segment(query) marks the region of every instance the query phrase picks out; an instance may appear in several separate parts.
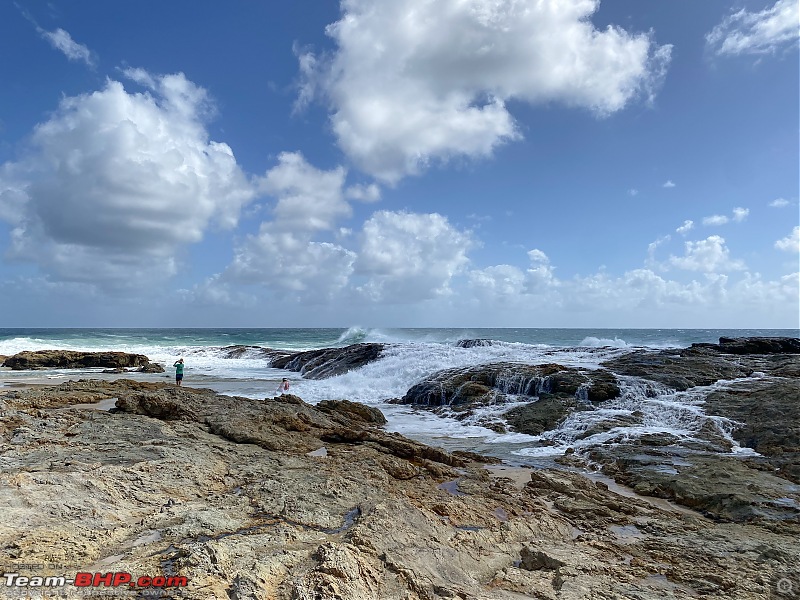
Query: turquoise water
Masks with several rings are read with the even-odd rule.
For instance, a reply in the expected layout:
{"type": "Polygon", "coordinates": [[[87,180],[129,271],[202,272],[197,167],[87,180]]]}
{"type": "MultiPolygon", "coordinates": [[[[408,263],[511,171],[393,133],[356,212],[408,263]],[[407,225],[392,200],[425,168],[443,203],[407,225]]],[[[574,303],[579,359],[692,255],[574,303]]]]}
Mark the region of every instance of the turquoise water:
{"type": "Polygon", "coordinates": [[[561,347],[576,346],[624,346],[681,347],[700,342],[717,342],[719,337],[762,336],[798,336],[798,330],[784,329],[644,329],[494,328],[465,328],[461,329],[427,328],[367,328],[354,327],[347,329],[328,328],[288,329],[39,329],[10,328],[0,329],[0,354],[8,355],[23,350],[32,350],[44,345],[61,348],[102,349],[116,349],[121,346],[181,347],[243,345],[255,345],[281,349],[309,349],[338,346],[361,342],[430,343],[448,343],[460,339],[483,338],[515,343],[561,347]]]}

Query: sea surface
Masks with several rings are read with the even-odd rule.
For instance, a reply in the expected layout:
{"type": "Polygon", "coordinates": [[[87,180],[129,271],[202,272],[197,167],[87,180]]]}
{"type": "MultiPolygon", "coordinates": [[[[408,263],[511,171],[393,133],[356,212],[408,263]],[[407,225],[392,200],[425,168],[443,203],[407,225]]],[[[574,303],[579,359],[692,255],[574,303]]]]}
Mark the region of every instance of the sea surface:
{"type": "MultiPolygon", "coordinates": [[[[290,378],[292,392],[311,404],[328,399],[348,399],[379,407],[389,419],[387,429],[448,450],[463,449],[497,456],[512,464],[545,464],[571,447],[579,451],[612,440],[635,438],[644,434],[666,432],[689,439],[710,420],[721,432],[729,432],[735,424],[703,414],[703,398],[713,389],[727,385],[727,381],[678,393],[668,389],[653,397],[636,378],[623,378],[621,398],[603,403],[602,407],[575,413],[557,428],[538,437],[515,433],[498,433],[480,425],[488,418],[502,418],[502,413],[520,403],[512,402],[483,408],[467,419],[435,414],[425,409],[386,403],[391,399],[403,396],[412,385],[442,369],[502,361],[533,363],[552,362],[595,369],[605,359],[635,351],[682,347],[701,342],[717,343],[719,337],[768,336],[798,336],[798,330],[736,329],[484,329],[384,329],[355,327],[340,329],[0,329],[0,355],[9,356],[24,350],[61,349],[88,351],[119,351],[143,354],[167,367],[164,374],[126,374],[131,378],[154,381],[173,381],[173,363],[182,356],[186,364],[184,385],[207,388],[254,402],[268,402],[282,377],[290,378]],[[239,345],[295,351],[344,346],[363,342],[381,342],[389,345],[379,360],[343,375],[320,381],[306,380],[296,373],[271,368],[257,350],[229,359],[224,347],[239,345]],[[601,421],[636,414],[638,423],[586,437],[580,435],[601,421]],[[455,344],[459,339],[492,339],[492,345],[461,348],[455,344]]],[[[7,386],[45,380],[54,384],[71,379],[113,377],[101,373],[102,369],[21,371],[0,368],[0,384],[7,386]]],[[[749,452],[734,445],[734,452],[749,452]]]]}

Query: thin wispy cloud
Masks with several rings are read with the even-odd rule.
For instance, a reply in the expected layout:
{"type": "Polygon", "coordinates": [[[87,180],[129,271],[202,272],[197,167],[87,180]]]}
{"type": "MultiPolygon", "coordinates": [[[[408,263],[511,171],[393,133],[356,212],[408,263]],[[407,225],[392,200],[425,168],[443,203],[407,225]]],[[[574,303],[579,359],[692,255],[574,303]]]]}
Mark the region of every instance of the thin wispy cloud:
{"type": "Polygon", "coordinates": [[[662,187],[667,188],[672,188],[676,187],[676,184],[671,180],[667,180],[663,185],[662,187]]]}
{"type": "Polygon", "coordinates": [[[769,203],[769,206],[775,208],[782,208],[787,206],[791,203],[789,201],[783,198],[778,198],[769,203]]]}
{"type": "Polygon", "coordinates": [[[702,223],[706,226],[718,226],[726,224],[729,222],[729,217],[722,215],[711,215],[713,216],[704,217],[702,223]]]}
{"type": "Polygon", "coordinates": [[[691,220],[685,220],[683,224],[676,229],[676,233],[684,235],[694,228],[694,222],[691,220]]]}
{"type": "Polygon", "coordinates": [[[732,209],[732,217],[717,214],[709,216],[703,218],[702,223],[707,226],[719,226],[724,225],[732,221],[738,223],[743,222],[748,216],[750,212],[748,208],[740,207],[736,207],[732,209]]]}
{"type": "Polygon", "coordinates": [[[46,31],[40,28],[36,28],[40,35],[55,49],[63,53],[70,61],[82,62],[92,68],[96,65],[91,52],[86,45],[75,42],[67,31],[59,28],[54,31],[46,31]]]}
{"type": "Polygon", "coordinates": [[[796,45],[798,38],[798,23],[800,19],[797,0],[778,0],[773,6],[759,12],[749,12],[743,9],[730,15],[706,35],[707,47],[718,56],[755,55],[774,53],[781,49],[796,45]]]}
{"type": "Polygon", "coordinates": [[[41,27],[33,16],[23,7],[15,3],[16,8],[20,11],[22,17],[31,23],[41,38],[45,40],[55,49],[62,53],[71,61],[82,62],[93,69],[96,65],[95,57],[86,45],[76,42],[68,32],[61,28],[49,31],[41,27]]]}

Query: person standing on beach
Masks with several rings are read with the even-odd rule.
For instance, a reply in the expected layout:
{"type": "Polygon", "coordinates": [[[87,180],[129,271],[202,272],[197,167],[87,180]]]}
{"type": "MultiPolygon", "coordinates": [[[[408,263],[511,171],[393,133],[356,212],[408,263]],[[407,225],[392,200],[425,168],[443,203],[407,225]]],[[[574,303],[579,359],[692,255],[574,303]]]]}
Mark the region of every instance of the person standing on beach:
{"type": "Polygon", "coordinates": [[[276,391],[276,395],[282,395],[289,392],[288,391],[290,386],[289,381],[287,378],[283,378],[279,385],[278,389],[276,391]]]}
{"type": "Polygon", "coordinates": [[[176,363],[175,361],[174,366],[176,370],[176,385],[181,386],[184,373],[184,361],[181,357],[176,363]]]}

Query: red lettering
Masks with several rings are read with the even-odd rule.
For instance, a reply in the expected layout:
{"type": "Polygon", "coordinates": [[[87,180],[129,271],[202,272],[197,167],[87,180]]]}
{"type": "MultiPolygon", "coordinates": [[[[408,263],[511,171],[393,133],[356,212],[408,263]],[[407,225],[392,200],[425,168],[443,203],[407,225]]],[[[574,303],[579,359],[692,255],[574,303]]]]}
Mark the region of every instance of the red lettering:
{"type": "Polygon", "coordinates": [[[114,578],[114,573],[112,572],[107,573],[104,575],[98,572],[94,574],[94,577],[92,583],[92,587],[98,587],[102,584],[106,587],[111,586],[114,578]]]}
{"type": "Polygon", "coordinates": [[[184,575],[179,577],[170,577],[167,582],[167,587],[184,587],[188,586],[188,579],[184,575]]]}
{"type": "Polygon", "coordinates": [[[119,572],[114,575],[113,584],[114,587],[130,583],[132,578],[130,574],[126,572],[119,572]]]}
{"type": "Polygon", "coordinates": [[[150,586],[151,582],[151,578],[146,576],[143,576],[137,579],[137,587],[139,587],[146,588],[150,586]]]}
{"type": "Polygon", "coordinates": [[[81,572],[76,574],[74,581],[74,585],[77,587],[87,587],[92,585],[92,573],[81,572]]]}
{"type": "Polygon", "coordinates": [[[164,587],[166,584],[166,578],[163,576],[157,576],[153,578],[152,582],[152,586],[155,587],[164,587]]]}

